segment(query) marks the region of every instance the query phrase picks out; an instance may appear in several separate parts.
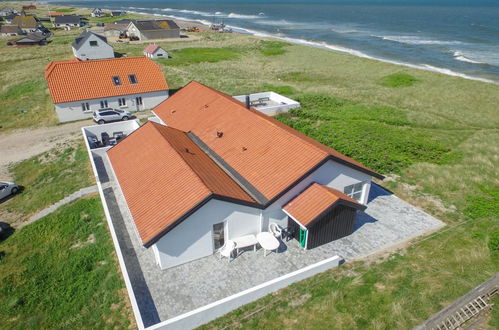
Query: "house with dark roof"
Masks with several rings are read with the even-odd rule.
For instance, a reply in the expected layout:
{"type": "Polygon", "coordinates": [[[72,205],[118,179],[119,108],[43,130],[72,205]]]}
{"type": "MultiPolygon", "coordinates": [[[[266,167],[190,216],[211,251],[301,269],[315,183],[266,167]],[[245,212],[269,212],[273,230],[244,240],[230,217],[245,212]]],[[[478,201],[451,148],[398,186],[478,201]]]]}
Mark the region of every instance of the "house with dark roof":
{"type": "Polygon", "coordinates": [[[42,32],[32,32],[34,33],[29,33],[25,36],[12,42],[14,44],[18,46],[34,46],[38,45],[40,46],[47,45],[47,39],[48,35],[42,32]]]}
{"type": "Polygon", "coordinates": [[[74,15],[58,15],[60,16],[55,16],[54,19],[53,26],[57,28],[64,28],[79,27],[83,25],[82,21],[80,16],[74,15]]]}
{"type": "Polygon", "coordinates": [[[2,8],[0,11],[0,16],[2,17],[6,17],[10,15],[17,14],[17,11],[11,8],[9,8],[5,7],[7,8],[2,8]]]}
{"type": "Polygon", "coordinates": [[[140,40],[152,40],[174,38],[180,38],[180,29],[178,25],[172,20],[163,20],[134,20],[130,22],[127,29],[127,33],[130,38],[137,38],[140,40]]]}
{"type": "Polygon", "coordinates": [[[167,58],[169,57],[168,52],[167,52],[162,48],[158,45],[154,44],[152,44],[145,47],[144,52],[144,56],[148,57],[152,59],[163,58],[167,58]]]}
{"type": "Polygon", "coordinates": [[[58,61],[54,61],[48,64],[45,69],[45,77],[49,90],[59,121],[64,122],[78,120],[92,117],[92,112],[109,108],[120,109],[133,112],[147,109],[151,109],[168,98],[169,94],[169,89],[160,66],[153,61],[145,57],[131,57],[127,58],[118,58],[84,61],[78,59],[58,61]]]}
{"type": "Polygon", "coordinates": [[[298,239],[303,249],[310,249],[351,234],[357,212],[366,208],[372,177],[379,178],[383,176],[354,160],[306,136],[227,95],[196,82],[191,82],[152,110],[158,122],[148,122],[106,152],[113,171],[127,205],[127,211],[133,220],[137,234],[144,247],[151,249],[157,264],[163,269],[169,268],[211,255],[230,241],[248,241],[273,227],[287,228],[286,232],[298,239]]]}
{"type": "Polygon", "coordinates": [[[75,57],[81,60],[90,60],[101,59],[114,58],[114,51],[112,47],[107,42],[107,38],[98,34],[92,32],[88,30],[86,30],[77,37],[72,44],[73,53],[75,57]]]}
{"type": "Polygon", "coordinates": [[[94,8],[91,13],[91,17],[100,17],[105,15],[104,11],[100,8],[94,8]]]}
{"type": "Polygon", "coordinates": [[[126,15],[126,11],[111,11],[111,15],[112,17],[116,17],[124,15],[126,15]]]}
{"type": "Polygon", "coordinates": [[[23,34],[25,32],[16,25],[3,25],[1,26],[0,27],[0,35],[3,36],[15,36],[23,34]]]}

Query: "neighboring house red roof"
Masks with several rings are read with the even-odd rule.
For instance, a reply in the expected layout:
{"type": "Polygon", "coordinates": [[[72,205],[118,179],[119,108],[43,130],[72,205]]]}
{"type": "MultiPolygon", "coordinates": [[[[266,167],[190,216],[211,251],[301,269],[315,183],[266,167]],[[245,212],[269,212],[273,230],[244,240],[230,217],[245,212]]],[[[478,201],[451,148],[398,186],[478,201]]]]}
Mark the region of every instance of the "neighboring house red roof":
{"type": "Polygon", "coordinates": [[[66,15],[66,13],[60,12],[51,12],[47,15],[50,16],[62,16],[66,15]]]}
{"type": "Polygon", "coordinates": [[[184,216],[213,197],[246,204],[254,203],[253,199],[200,149],[185,132],[158,124],[149,122],[107,152],[136,225],[137,230],[143,243],[148,243],[184,216]]]}
{"type": "Polygon", "coordinates": [[[313,183],[301,193],[285,205],[283,209],[295,219],[300,222],[303,226],[307,227],[315,220],[335,206],[342,203],[354,208],[364,210],[366,207],[358,202],[354,199],[346,195],[340,191],[317,183],[313,183]]]}
{"type": "Polygon", "coordinates": [[[130,58],[119,58],[85,61],[54,61],[47,65],[45,69],[45,76],[52,99],[54,103],[60,103],[116,96],[126,95],[168,90],[168,86],[160,66],[150,59],[146,57],[132,57],[130,58]],[[116,86],[113,81],[113,76],[119,76],[122,85],[116,86]],[[136,76],[137,83],[131,84],[129,77],[130,73],[136,76]]]}
{"type": "Polygon", "coordinates": [[[144,52],[148,53],[149,54],[154,54],[159,48],[160,50],[160,46],[153,44],[151,44],[147,46],[144,50],[144,52]]]}

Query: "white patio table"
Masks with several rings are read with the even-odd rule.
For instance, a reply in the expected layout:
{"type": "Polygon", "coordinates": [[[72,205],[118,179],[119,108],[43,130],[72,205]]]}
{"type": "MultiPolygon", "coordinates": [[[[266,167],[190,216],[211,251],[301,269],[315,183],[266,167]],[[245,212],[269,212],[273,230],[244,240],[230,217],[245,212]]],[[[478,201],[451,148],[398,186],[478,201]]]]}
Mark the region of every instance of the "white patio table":
{"type": "Polygon", "coordinates": [[[280,245],[279,241],[275,238],[273,234],[269,232],[262,232],[256,235],[257,240],[260,245],[264,250],[264,256],[268,255],[267,254],[266,252],[276,250],[279,246],[280,245]]]}
{"type": "Polygon", "coordinates": [[[236,255],[240,254],[239,253],[239,249],[247,247],[252,246],[254,247],[254,251],[256,251],[256,245],[258,242],[255,236],[256,235],[247,235],[239,237],[231,239],[236,243],[236,255]]]}

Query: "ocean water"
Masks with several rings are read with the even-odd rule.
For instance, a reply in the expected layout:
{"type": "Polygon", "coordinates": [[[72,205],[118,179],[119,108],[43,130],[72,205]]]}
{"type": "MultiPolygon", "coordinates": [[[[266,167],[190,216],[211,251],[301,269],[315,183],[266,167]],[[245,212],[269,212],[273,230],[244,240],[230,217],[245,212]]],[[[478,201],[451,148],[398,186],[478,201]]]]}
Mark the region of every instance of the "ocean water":
{"type": "Polygon", "coordinates": [[[129,1],[61,0],[48,2],[83,7],[96,7],[180,18],[209,24],[223,22],[237,32],[276,37],[289,41],[375,59],[467,78],[499,83],[499,0],[333,0],[313,0],[309,1],[291,0],[237,0],[155,1],[141,0],[129,1]]]}

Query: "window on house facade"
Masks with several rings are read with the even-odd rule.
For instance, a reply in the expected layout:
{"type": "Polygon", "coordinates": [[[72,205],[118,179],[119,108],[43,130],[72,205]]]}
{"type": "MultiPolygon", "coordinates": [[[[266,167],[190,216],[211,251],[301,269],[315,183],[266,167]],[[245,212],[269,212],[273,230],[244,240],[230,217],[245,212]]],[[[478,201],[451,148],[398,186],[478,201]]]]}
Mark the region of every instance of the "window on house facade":
{"type": "Polygon", "coordinates": [[[112,77],[114,85],[118,86],[121,85],[121,81],[119,76],[114,76],[112,77]]]}
{"type": "Polygon", "coordinates": [[[108,101],[106,100],[102,100],[104,101],[100,101],[100,108],[103,109],[108,107],[108,101]]]}
{"type": "Polygon", "coordinates": [[[97,41],[90,41],[89,44],[90,42],[90,46],[94,47],[98,46],[98,45],[97,41]]]}
{"type": "Polygon", "coordinates": [[[136,77],[135,74],[131,74],[130,73],[129,78],[131,84],[136,84],[138,82],[136,77]]]}
{"type": "Polygon", "coordinates": [[[83,112],[84,111],[90,111],[90,107],[88,102],[85,102],[81,104],[83,112]]]}
{"type": "Polygon", "coordinates": [[[126,99],[124,98],[119,98],[118,101],[120,107],[126,106],[126,99]]]}
{"type": "Polygon", "coordinates": [[[344,193],[350,197],[358,201],[360,201],[362,197],[362,195],[364,184],[363,182],[360,182],[355,184],[344,187],[344,193]]]}
{"type": "Polygon", "coordinates": [[[139,105],[143,105],[142,97],[136,97],[136,104],[139,105]]]}

